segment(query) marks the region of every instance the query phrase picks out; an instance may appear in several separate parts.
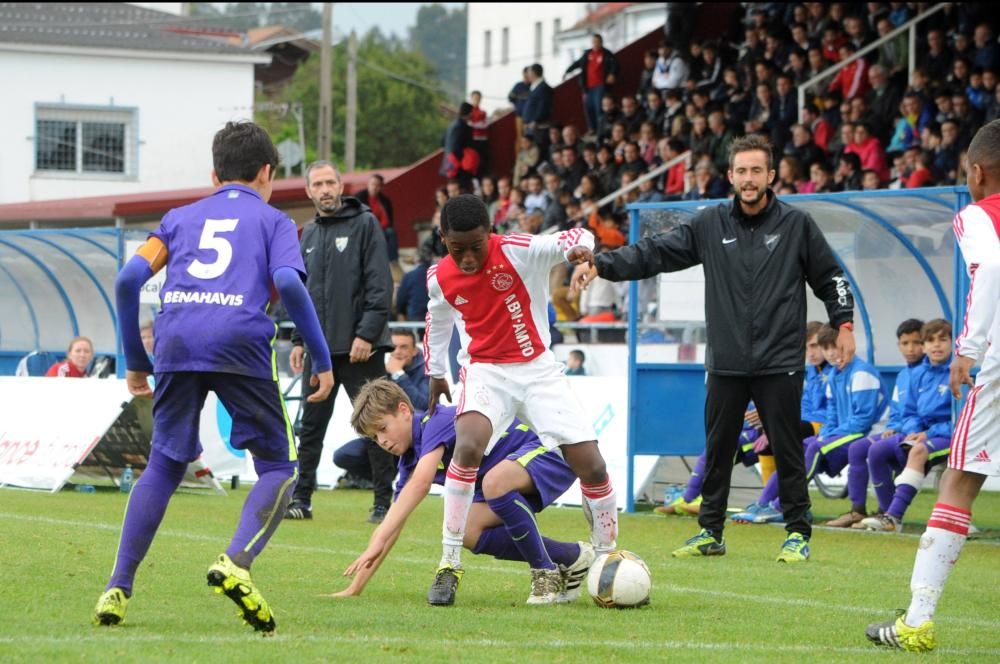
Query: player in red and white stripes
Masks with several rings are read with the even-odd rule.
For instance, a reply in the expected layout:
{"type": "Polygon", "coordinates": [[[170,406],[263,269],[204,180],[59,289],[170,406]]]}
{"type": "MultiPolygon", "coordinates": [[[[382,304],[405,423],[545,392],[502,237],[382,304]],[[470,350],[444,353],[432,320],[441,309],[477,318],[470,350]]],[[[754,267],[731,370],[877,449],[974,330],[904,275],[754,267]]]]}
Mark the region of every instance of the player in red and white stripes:
{"type": "Polygon", "coordinates": [[[986,125],[977,132],[968,150],[968,187],[974,202],[956,215],[953,226],[970,278],[964,324],[956,342],[955,357],[951,365],[950,386],[954,398],[960,399],[962,384],[971,386],[952,438],[948,468],[941,479],[939,496],[919,545],[911,580],[912,600],[906,613],[895,620],[868,625],[867,636],[874,644],[918,652],[933,650],[937,644],[933,621],[934,613],[948,575],[965,543],[969,530],[972,506],[987,476],[1000,475],[1000,353],[1000,317],[996,312],[1000,294],[1000,119],[986,125]],[[973,384],[971,369],[981,360],[981,369],[973,384]]]}

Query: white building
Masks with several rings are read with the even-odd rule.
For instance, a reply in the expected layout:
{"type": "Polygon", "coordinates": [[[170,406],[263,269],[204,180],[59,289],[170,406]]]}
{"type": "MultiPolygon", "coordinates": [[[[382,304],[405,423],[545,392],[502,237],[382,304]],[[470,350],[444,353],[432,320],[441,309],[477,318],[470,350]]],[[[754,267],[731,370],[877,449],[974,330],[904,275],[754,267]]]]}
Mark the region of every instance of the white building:
{"type": "Polygon", "coordinates": [[[0,87],[2,91],[0,155],[0,203],[4,203],[143,192],[203,186],[210,182],[212,136],[229,120],[252,118],[255,66],[270,63],[272,56],[199,34],[170,14],[125,4],[22,4],[0,4],[0,87]]]}
{"type": "Polygon", "coordinates": [[[600,32],[608,49],[616,51],[664,24],[666,20],[666,4],[660,3],[468,3],[467,80],[468,92],[479,90],[484,94],[483,106],[488,113],[511,106],[506,97],[514,84],[521,79],[523,68],[537,62],[544,67],[546,80],[554,86],[561,82],[566,68],[591,46],[589,35],[600,32]]]}
{"type": "Polygon", "coordinates": [[[585,3],[468,3],[466,83],[469,91],[480,90],[483,94],[483,107],[489,113],[499,108],[510,107],[507,96],[514,84],[521,80],[523,68],[537,62],[543,66],[546,78],[552,86],[561,81],[563,72],[571,61],[570,54],[563,52],[555,36],[576,24],[590,13],[590,5],[585,3]]]}

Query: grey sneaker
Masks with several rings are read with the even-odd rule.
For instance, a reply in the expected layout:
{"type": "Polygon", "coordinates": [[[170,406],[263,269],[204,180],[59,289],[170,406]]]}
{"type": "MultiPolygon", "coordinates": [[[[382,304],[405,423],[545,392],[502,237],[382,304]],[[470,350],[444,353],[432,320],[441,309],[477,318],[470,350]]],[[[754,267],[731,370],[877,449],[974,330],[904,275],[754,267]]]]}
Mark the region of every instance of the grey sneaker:
{"type": "Polygon", "coordinates": [[[371,510],[367,522],[371,524],[381,524],[385,518],[388,510],[388,506],[376,505],[371,510]]]}
{"type": "Polygon", "coordinates": [[[531,569],[531,592],[526,602],[529,605],[558,603],[565,587],[562,573],[557,569],[531,569]]]}

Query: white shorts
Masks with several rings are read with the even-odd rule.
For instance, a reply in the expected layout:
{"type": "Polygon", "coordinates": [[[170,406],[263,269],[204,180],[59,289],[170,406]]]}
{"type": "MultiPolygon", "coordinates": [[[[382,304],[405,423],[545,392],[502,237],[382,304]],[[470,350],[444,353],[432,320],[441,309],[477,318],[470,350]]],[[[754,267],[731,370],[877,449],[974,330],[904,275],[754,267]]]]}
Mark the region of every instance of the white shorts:
{"type": "Polygon", "coordinates": [[[975,386],[969,392],[954,431],[948,463],[949,468],[985,475],[994,476],[1000,475],[1000,382],[994,379],[987,382],[980,382],[984,374],[980,373],[975,386]]]}
{"type": "Polygon", "coordinates": [[[460,375],[463,388],[457,407],[457,415],[467,412],[479,412],[490,420],[494,431],[485,454],[490,453],[500,436],[510,425],[516,416],[532,428],[548,450],[562,445],[597,440],[590,422],[564,374],[564,368],[549,351],[529,363],[502,364],[474,363],[462,369],[460,375]]]}

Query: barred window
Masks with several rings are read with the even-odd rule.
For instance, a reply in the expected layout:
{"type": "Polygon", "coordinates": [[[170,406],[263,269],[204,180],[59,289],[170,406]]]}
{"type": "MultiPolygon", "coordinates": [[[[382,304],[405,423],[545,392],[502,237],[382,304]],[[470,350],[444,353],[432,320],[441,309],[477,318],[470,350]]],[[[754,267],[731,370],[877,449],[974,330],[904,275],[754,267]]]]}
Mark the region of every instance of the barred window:
{"type": "Polygon", "coordinates": [[[40,106],[36,107],[35,151],[37,172],[132,176],[136,174],[136,111],[131,109],[107,108],[84,108],[64,106],[40,106]]]}

